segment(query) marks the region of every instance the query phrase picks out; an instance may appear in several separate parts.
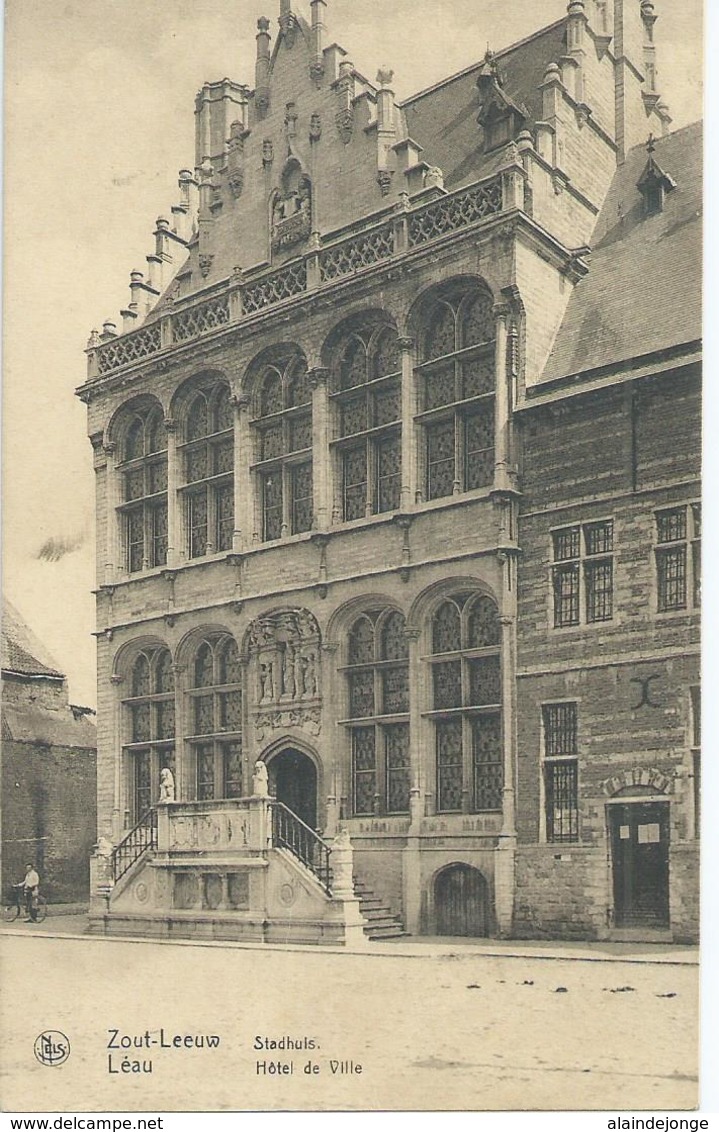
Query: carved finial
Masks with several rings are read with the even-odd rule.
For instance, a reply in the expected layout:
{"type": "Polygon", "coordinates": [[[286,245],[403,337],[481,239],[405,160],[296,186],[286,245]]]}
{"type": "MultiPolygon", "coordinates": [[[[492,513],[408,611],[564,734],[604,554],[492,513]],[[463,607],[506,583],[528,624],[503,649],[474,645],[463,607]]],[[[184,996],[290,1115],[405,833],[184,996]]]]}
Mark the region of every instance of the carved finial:
{"type": "Polygon", "coordinates": [[[270,23],[269,19],[266,17],[260,17],[257,22],[257,26],[260,33],[265,34],[269,33],[270,23]]]}
{"type": "Polygon", "coordinates": [[[94,327],[90,334],[87,345],[87,349],[92,349],[97,348],[100,344],[100,336],[98,330],[94,327]]]}
{"type": "Polygon", "coordinates": [[[381,67],[377,73],[377,82],[383,87],[388,87],[392,84],[394,76],[394,72],[391,68],[385,67],[381,67]]]}
{"type": "Polygon", "coordinates": [[[652,154],[655,150],[655,140],[653,135],[650,131],[646,144],[646,149],[649,154],[652,154]]]}
{"type": "Polygon", "coordinates": [[[495,55],[491,50],[488,43],[485,56],[478,75],[477,85],[484,86],[494,82],[499,86],[503,85],[500,77],[495,55]]]}

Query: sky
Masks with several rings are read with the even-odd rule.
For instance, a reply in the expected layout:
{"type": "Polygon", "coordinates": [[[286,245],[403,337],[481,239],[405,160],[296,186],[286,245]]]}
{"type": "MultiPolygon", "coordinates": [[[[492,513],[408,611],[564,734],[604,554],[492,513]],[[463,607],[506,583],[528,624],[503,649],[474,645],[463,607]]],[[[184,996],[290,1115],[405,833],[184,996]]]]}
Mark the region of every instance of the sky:
{"type": "MultiPolygon", "coordinates": [[[[276,32],[277,0],[6,0],[5,38],[3,474],[3,589],[67,674],[72,702],[95,706],[93,471],[83,403],[73,396],[86,374],[84,350],[91,329],[110,317],[121,326],[119,311],[128,302],[129,271],[146,267],[156,216],[166,215],[177,198],[177,171],[194,164],[194,95],[204,82],[228,77],[253,85],[257,17],[268,14],[276,32]]],[[[359,70],[373,80],[380,65],[392,66],[397,97],[402,98],[482,59],[487,43],[496,51],[564,15],[566,0],[327,0],[328,42],[339,41],[359,70]]],[[[660,87],[678,128],[701,116],[701,0],[656,0],[660,87]]]]}

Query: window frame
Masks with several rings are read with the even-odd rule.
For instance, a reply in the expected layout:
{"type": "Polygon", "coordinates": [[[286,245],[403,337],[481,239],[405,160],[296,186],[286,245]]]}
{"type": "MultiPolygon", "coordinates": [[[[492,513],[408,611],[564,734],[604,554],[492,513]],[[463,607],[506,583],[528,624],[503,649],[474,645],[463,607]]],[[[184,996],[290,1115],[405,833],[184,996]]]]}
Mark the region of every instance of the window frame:
{"type": "Polygon", "coordinates": [[[347,717],[340,721],[349,737],[350,783],[350,808],[352,817],[365,818],[380,816],[407,816],[410,810],[411,770],[409,639],[404,614],[394,606],[379,609],[365,610],[357,614],[347,631],[346,663],[339,670],[343,674],[346,692],[347,717]],[[352,677],[371,673],[372,699],[372,715],[356,715],[353,711],[352,677]],[[372,659],[351,662],[351,634],[364,618],[372,625],[372,659]],[[385,629],[393,617],[400,617],[404,623],[401,632],[405,635],[406,649],[404,657],[386,658],[383,636],[385,629]],[[405,706],[403,710],[386,711],[387,690],[386,675],[400,670],[405,672],[405,706]],[[355,734],[371,730],[373,734],[374,765],[357,770],[356,763],[355,734]],[[391,767],[388,737],[400,727],[405,735],[406,761],[404,765],[391,767]],[[358,810],[357,775],[373,777],[372,810],[358,810]],[[392,775],[400,776],[401,772],[406,772],[406,806],[395,808],[390,806],[392,775]]]}
{"type": "Polygon", "coordinates": [[[616,564],[615,521],[613,517],[604,517],[550,528],[550,552],[549,575],[551,627],[554,631],[573,630],[584,627],[616,623],[616,564]],[[591,533],[607,527],[609,531],[609,545],[593,551],[589,549],[591,533]],[[601,577],[600,571],[608,570],[608,584],[594,586],[592,579],[601,577]],[[569,538],[574,539],[567,553],[559,550],[560,540],[569,538]],[[572,588],[566,593],[560,593],[560,579],[569,579],[572,588]],[[569,599],[572,616],[565,616],[563,602],[569,599]],[[596,615],[597,604],[604,609],[605,616],[596,615]]]}
{"type": "Polygon", "coordinates": [[[314,528],[314,490],[313,401],[312,396],[299,404],[292,403],[292,388],[295,382],[303,377],[308,381],[306,360],[301,352],[295,351],[267,359],[256,378],[253,417],[251,423],[256,459],[250,469],[255,485],[255,494],[259,515],[259,540],[263,543],[277,542],[290,536],[309,533],[314,528]],[[262,404],[264,389],[273,370],[279,382],[280,408],[265,413],[262,404]],[[273,477],[279,477],[279,509],[276,504],[271,510],[278,510],[279,522],[276,528],[268,522],[269,514],[267,499],[268,487],[273,477]],[[267,434],[279,427],[279,452],[266,457],[263,448],[267,434]],[[310,490],[308,495],[298,496],[296,489],[298,472],[309,469],[310,490]],[[309,443],[301,448],[294,448],[293,431],[299,425],[309,428],[309,443]],[[299,500],[310,500],[307,524],[298,521],[297,506],[299,500]]]}
{"type": "Polygon", "coordinates": [[[244,692],[244,670],[237,643],[230,633],[206,635],[197,643],[188,666],[189,678],[186,689],[187,713],[184,746],[189,762],[193,801],[224,800],[243,796],[245,699],[244,692]],[[223,696],[238,696],[239,728],[222,729],[223,696]],[[212,795],[207,795],[202,792],[200,773],[201,766],[199,748],[212,747],[210,757],[212,768],[212,795]],[[196,732],[196,703],[202,699],[211,699],[213,731],[196,732]],[[212,659],[212,683],[196,685],[197,658],[203,648],[209,649],[212,659]],[[221,670],[226,651],[233,647],[235,651],[239,680],[221,682],[221,670]],[[230,747],[239,747],[239,777],[229,780],[228,773],[231,757],[230,747]],[[238,782],[238,792],[227,793],[228,781],[238,782]]]}
{"type": "Polygon", "coordinates": [[[655,509],[653,514],[654,526],[653,534],[654,546],[654,574],[656,590],[656,613],[662,617],[669,615],[688,615],[701,609],[701,500],[691,500],[687,502],[655,509]],[[673,580],[666,575],[666,566],[672,559],[681,564],[681,576],[678,583],[681,589],[678,600],[670,603],[667,599],[667,588],[673,580]],[[683,533],[675,537],[661,537],[661,519],[673,515],[683,518],[683,533]]]}
{"type": "Polygon", "coordinates": [[[419,395],[419,410],[414,419],[423,436],[420,451],[420,480],[423,501],[428,503],[473,491],[489,492],[494,485],[495,451],[496,375],[496,319],[491,315],[492,337],[468,345],[464,344],[467,321],[475,302],[485,299],[494,307],[494,300],[487,288],[478,284],[466,287],[451,285],[436,294],[431,304],[426,307],[422,322],[420,360],[414,369],[419,395]],[[428,341],[435,321],[439,316],[441,305],[450,308],[454,318],[454,346],[450,352],[428,357],[428,341]],[[484,418],[484,427],[492,443],[473,450],[474,457],[482,455],[486,466],[481,483],[472,484],[468,444],[468,423],[475,419],[484,418]],[[466,366],[474,361],[489,362],[491,377],[488,388],[466,396],[466,366]],[[454,396],[443,403],[432,404],[427,395],[433,376],[447,373],[451,365],[454,396]],[[453,455],[436,461],[431,458],[431,438],[442,425],[453,431],[453,455]],[[452,490],[436,491],[433,485],[433,468],[452,461],[452,490]]]}
{"type": "Polygon", "coordinates": [[[446,596],[434,608],[428,625],[430,650],[422,659],[429,672],[428,678],[432,708],[422,714],[431,722],[434,734],[435,790],[435,813],[501,813],[503,808],[504,776],[504,742],[502,708],[502,637],[499,610],[492,596],[481,592],[456,591],[446,596]],[[450,603],[456,606],[459,601],[460,647],[444,652],[435,652],[434,635],[435,622],[441,609],[450,603]],[[470,619],[474,609],[483,600],[492,604],[496,625],[497,642],[482,646],[473,646],[468,643],[470,619]],[[480,672],[479,663],[488,660],[496,661],[496,675],[499,699],[491,703],[472,702],[472,671],[480,672]],[[461,705],[435,707],[437,691],[435,675],[441,665],[459,667],[459,690],[461,705]],[[497,730],[496,747],[498,758],[481,760],[477,758],[476,725],[483,718],[490,719],[497,730]],[[458,768],[461,762],[461,802],[459,807],[444,806],[441,768],[458,768]],[[461,758],[452,763],[441,762],[441,734],[455,721],[460,721],[461,758]],[[497,805],[479,805],[482,789],[498,792],[497,805]],[[480,769],[486,767],[483,787],[480,769]]]}
{"type": "Polygon", "coordinates": [[[547,844],[578,844],[580,840],[580,827],[579,738],[579,701],[560,700],[541,703],[541,763],[543,802],[542,810],[543,816],[542,824],[544,840],[547,844]],[[555,775],[559,772],[563,773],[568,770],[573,771],[573,782],[570,787],[572,796],[569,805],[560,809],[568,811],[568,833],[555,833],[557,806],[552,804],[555,798],[555,775]],[[566,742],[552,742],[548,713],[572,708],[572,717],[570,733],[566,742]]]}
{"type": "Polygon", "coordinates": [[[130,826],[134,826],[155,803],[159,792],[160,771],[167,766],[175,775],[178,749],[176,690],[171,652],[165,645],[158,644],[138,650],[129,668],[130,694],[122,698],[124,743],[123,750],[130,826]],[[140,761],[145,759],[149,775],[149,805],[138,807],[138,773],[140,761]],[[134,683],[136,669],[142,659],[148,666],[149,691],[135,694],[134,683]],[[173,709],[173,736],[161,736],[161,706],[170,703],[173,709]],[[136,739],[136,709],[148,708],[148,738],[136,739]],[[158,686],[161,662],[169,660],[173,688],[169,691],[159,691],[158,686]]]}
{"type": "Polygon", "coordinates": [[[183,438],[176,449],[181,481],[180,494],[182,498],[185,528],[185,546],[188,561],[195,561],[216,553],[232,552],[235,522],[234,507],[234,423],[230,387],[224,379],[218,379],[210,383],[197,384],[189,398],[182,420],[183,438]],[[189,437],[190,415],[202,397],[205,403],[207,430],[202,435],[189,437]],[[190,462],[195,453],[204,453],[205,474],[195,479],[190,479],[190,462]],[[223,395],[227,396],[231,425],[219,429],[219,414],[223,395]],[[219,454],[225,447],[230,453],[230,468],[218,472],[215,470],[219,454]],[[229,489],[230,517],[223,520],[220,498],[229,489]],[[202,500],[205,512],[204,519],[198,526],[193,520],[195,507],[202,500]],[[204,528],[205,534],[203,549],[195,549],[194,532],[204,528]],[[229,537],[222,529],[223,523],[230,522],[229,537]]]}
{"type": "Polygon", "coordinates": [[[333,365],[333,390],[329,397],[335,423],[333,440],[331,444],[332,459],[337,471],[337,498],[342,522],[352,522],[397,511],[401,505],[402,453],[402,356],[396,327],[386,322],[357,326],[342,336],[333,365]],[[364,349],[364,381],[345,386],[342,377],[349,350],[354,341],[364,349]],[[375,371],[383,343],[389,334],[394,336],[397,368],[378,376],[375,371]],[[364,400],[364,428],[344,433],[345,407],[364,400]],[[377,423],[379,396],[388,391],[396,396],[397,414],[392,420],[377,423]],[[347,466],[349,454],[363,450],[364,478],[351,484],[347,483],[347,466]],[[396,446],[397,470],[389,475],[381,474],[382,449],[389,444],[396,446]],[[359,514],[350,514],[348,490],[364,486],[364,506],[359,514]],[[395,488],[388,506],[382,506],[382,483],[387,480],[395,480],[395,488]]]}
{"type": "Polygon", "coordinates": [[[149,570],[165,567],[167,563],[169,506],[168,485],[168,452],[166,423],[161,406],[151,405],[132,410],[126,423],[120,445],[122,455],[115,468],[116,473],[120,478],[122,499],[116,510],[121,532],[122,559],[125,573],[131,577],[149,570]],[[128,457],[127,450],[131,428],[138,421],[142,427],[142,454],[128,457]],[[132,476],[142,476],[142,493],[128,498],[132,476]],[[152,478],[158,468],[164,470],[164,486],[158,491],[153,489],[152,478]],[[154,449],[150,446],[154,428],[159,429],[165,443],[163,448],[154,449]],[[142,540],[132,538],[132,522],[138,515],[142,540]],[[165,538],[157,535],[157,517],[164,513],[165,538]],[[140,565],[133,565],[133,549],[141,545],[140,565]]]}

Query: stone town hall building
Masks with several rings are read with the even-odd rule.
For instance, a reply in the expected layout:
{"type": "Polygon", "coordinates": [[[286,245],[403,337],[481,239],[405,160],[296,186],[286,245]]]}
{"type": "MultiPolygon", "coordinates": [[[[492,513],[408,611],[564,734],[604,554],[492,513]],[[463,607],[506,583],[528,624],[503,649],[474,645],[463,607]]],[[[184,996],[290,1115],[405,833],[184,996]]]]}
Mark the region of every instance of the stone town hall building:
{"type": "Polygon", "coordinates": [[[281,0],[278,26],[258,20],[255,86],[229,79],[206,83],[196,97],[196,167],[179,172],[180,201],[157,224],[147,274],[133,270],[121,334],[111,322],[89,340],[86,400],[97,482],[99,714],[98,799],[100,846],[94,865],[93,927],[222,937],[350,939],[361,930],[441,934],[690,939],[698,932],[700,257],[701,133],[696,125],[672,133],[655,62],[655,7],[651,0],[571,0],[562,19],[403,102],[395,99],[390,69],[367,80],[326,32],[326,0],[312,0],[310,20],[281,0]],[[157,807],[160,772],[174,776],[164,804],[157,807]]]}

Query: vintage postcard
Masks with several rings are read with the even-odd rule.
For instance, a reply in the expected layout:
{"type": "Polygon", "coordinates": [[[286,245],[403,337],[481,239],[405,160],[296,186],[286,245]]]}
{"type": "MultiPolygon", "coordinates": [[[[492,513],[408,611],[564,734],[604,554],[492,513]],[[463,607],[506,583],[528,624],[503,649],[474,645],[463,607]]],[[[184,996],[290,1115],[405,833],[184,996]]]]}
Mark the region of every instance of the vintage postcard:
{"type": "Polygon", "coordinates": [[[2,677],[2,1105],[4,1113],[155,1113],[124,1127],[156,1127],[157,1114],[306,1111],[609,1112],[620,1129],[635,1111],[685,1114],[676,1128],[698,1129],[701,726],[702,3],[661,0],[213,0],[8,0],[5,11],[4,579],[2,677]]]}

